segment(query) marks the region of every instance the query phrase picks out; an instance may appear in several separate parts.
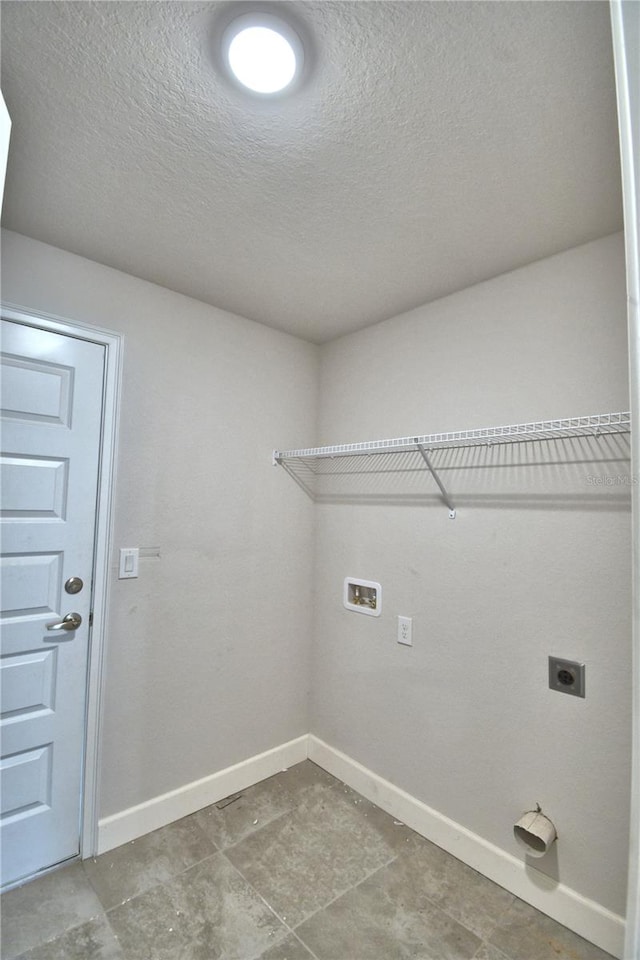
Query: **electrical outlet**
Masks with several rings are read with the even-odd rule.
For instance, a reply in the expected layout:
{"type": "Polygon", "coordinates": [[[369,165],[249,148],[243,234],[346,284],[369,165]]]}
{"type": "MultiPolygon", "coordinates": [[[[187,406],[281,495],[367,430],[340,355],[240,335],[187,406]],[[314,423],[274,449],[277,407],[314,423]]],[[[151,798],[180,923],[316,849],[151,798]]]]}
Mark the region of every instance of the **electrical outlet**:
{"type": "Polygon", "coordinates": [[[549,666],[549,688],[564,693],[579,697],[585,698],[585,664],[577,661],[572,661],[550,656],[548,660],[549,666]]]}
{"type": "Polygon", "coordinates": [[[412,645],[412,618],[402,616],[398,616],[397,621],[397,642],[406,645],[412,645]]]}

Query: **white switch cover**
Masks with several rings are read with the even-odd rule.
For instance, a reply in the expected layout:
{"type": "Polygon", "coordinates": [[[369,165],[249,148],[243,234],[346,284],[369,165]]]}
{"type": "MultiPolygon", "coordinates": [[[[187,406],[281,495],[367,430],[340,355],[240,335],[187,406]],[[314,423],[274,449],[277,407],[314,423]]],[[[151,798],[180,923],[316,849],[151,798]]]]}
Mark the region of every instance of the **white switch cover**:
{"type": "Polygon", "coordinates": [[[118,579],[138,578],[139,548],[121,548],[120,553],[118,579]]]}
{"type": "Polygon", "coordinates": [[[412,645],[412,617],[397,616],[398,625],[397,642],[406,645],[412,645]]]}

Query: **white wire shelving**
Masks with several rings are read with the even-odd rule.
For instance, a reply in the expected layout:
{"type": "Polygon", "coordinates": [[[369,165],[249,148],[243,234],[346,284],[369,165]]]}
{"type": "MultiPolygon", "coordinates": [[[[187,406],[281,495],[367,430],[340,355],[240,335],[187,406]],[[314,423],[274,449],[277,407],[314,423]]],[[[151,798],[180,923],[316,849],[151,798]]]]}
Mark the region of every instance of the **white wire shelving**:
{"type": "Polygon", "coordinates": [[[446,504],[451,518],[455,518],[455,510],[450,497],[441,481],[429,455],[432,451],[449,449],[529,442],[539,442],[630,433],[631,414],[627,411],[490,427],[406,437],[282,451],[273,450],[273,463],[285,466],[303,462],[307,470],[314,471],[314,465],[323,460],[352,457],[370,457],[411,452],[418,452],[439,488],[443,500],[446,504]]]}

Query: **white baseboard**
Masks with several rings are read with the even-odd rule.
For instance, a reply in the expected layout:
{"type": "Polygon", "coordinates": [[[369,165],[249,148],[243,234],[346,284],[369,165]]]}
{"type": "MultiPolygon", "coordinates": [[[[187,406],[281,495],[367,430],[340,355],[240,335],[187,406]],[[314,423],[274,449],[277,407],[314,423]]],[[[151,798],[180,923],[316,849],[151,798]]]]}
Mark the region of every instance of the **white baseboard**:
{"type": "Polygon", "coordinates": [[[520,898],[614,956],[622,959],[624,946],[624,919],[565,885],[554,880],[433,809],[311,734],[309,740],[309,759],[341,780],[415,831],[520,898]]]}
{"type": "Polygon", "coordinates": [[[98,854],[103,853],[164,826],[278,773],[282,769],[305,760],[308,754],[308,736],[300,737],[199,780],[98,821],[98,854]]]}
{"type": "Polygon", "coordinates": [[[308,758],[341,780],[417,832],[520,898],[614,956],[623,958],[624,919],[565,885],[557,882],[430,807],[313,735],[305,735],[204,778],[99,821],[98,852],[103,853],[168,824],[276,774],[283,769],[308,758]]]}

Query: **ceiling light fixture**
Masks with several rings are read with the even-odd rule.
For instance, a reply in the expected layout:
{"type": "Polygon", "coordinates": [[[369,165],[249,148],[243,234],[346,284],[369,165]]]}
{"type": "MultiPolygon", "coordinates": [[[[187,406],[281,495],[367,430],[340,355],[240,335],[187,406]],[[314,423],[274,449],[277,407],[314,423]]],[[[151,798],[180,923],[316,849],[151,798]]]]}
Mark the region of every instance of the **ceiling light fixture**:
{"type": "Polygon", "coordinates": [[[304,52],[299,36],[286,22],[272,14],[244,14],[236,19],[225,29],[222,40],[222,48],[225,65],[234,79],[245,88],[262,95],[272,95],[290,88],[301,75],[304,58],[304,52]]]}

